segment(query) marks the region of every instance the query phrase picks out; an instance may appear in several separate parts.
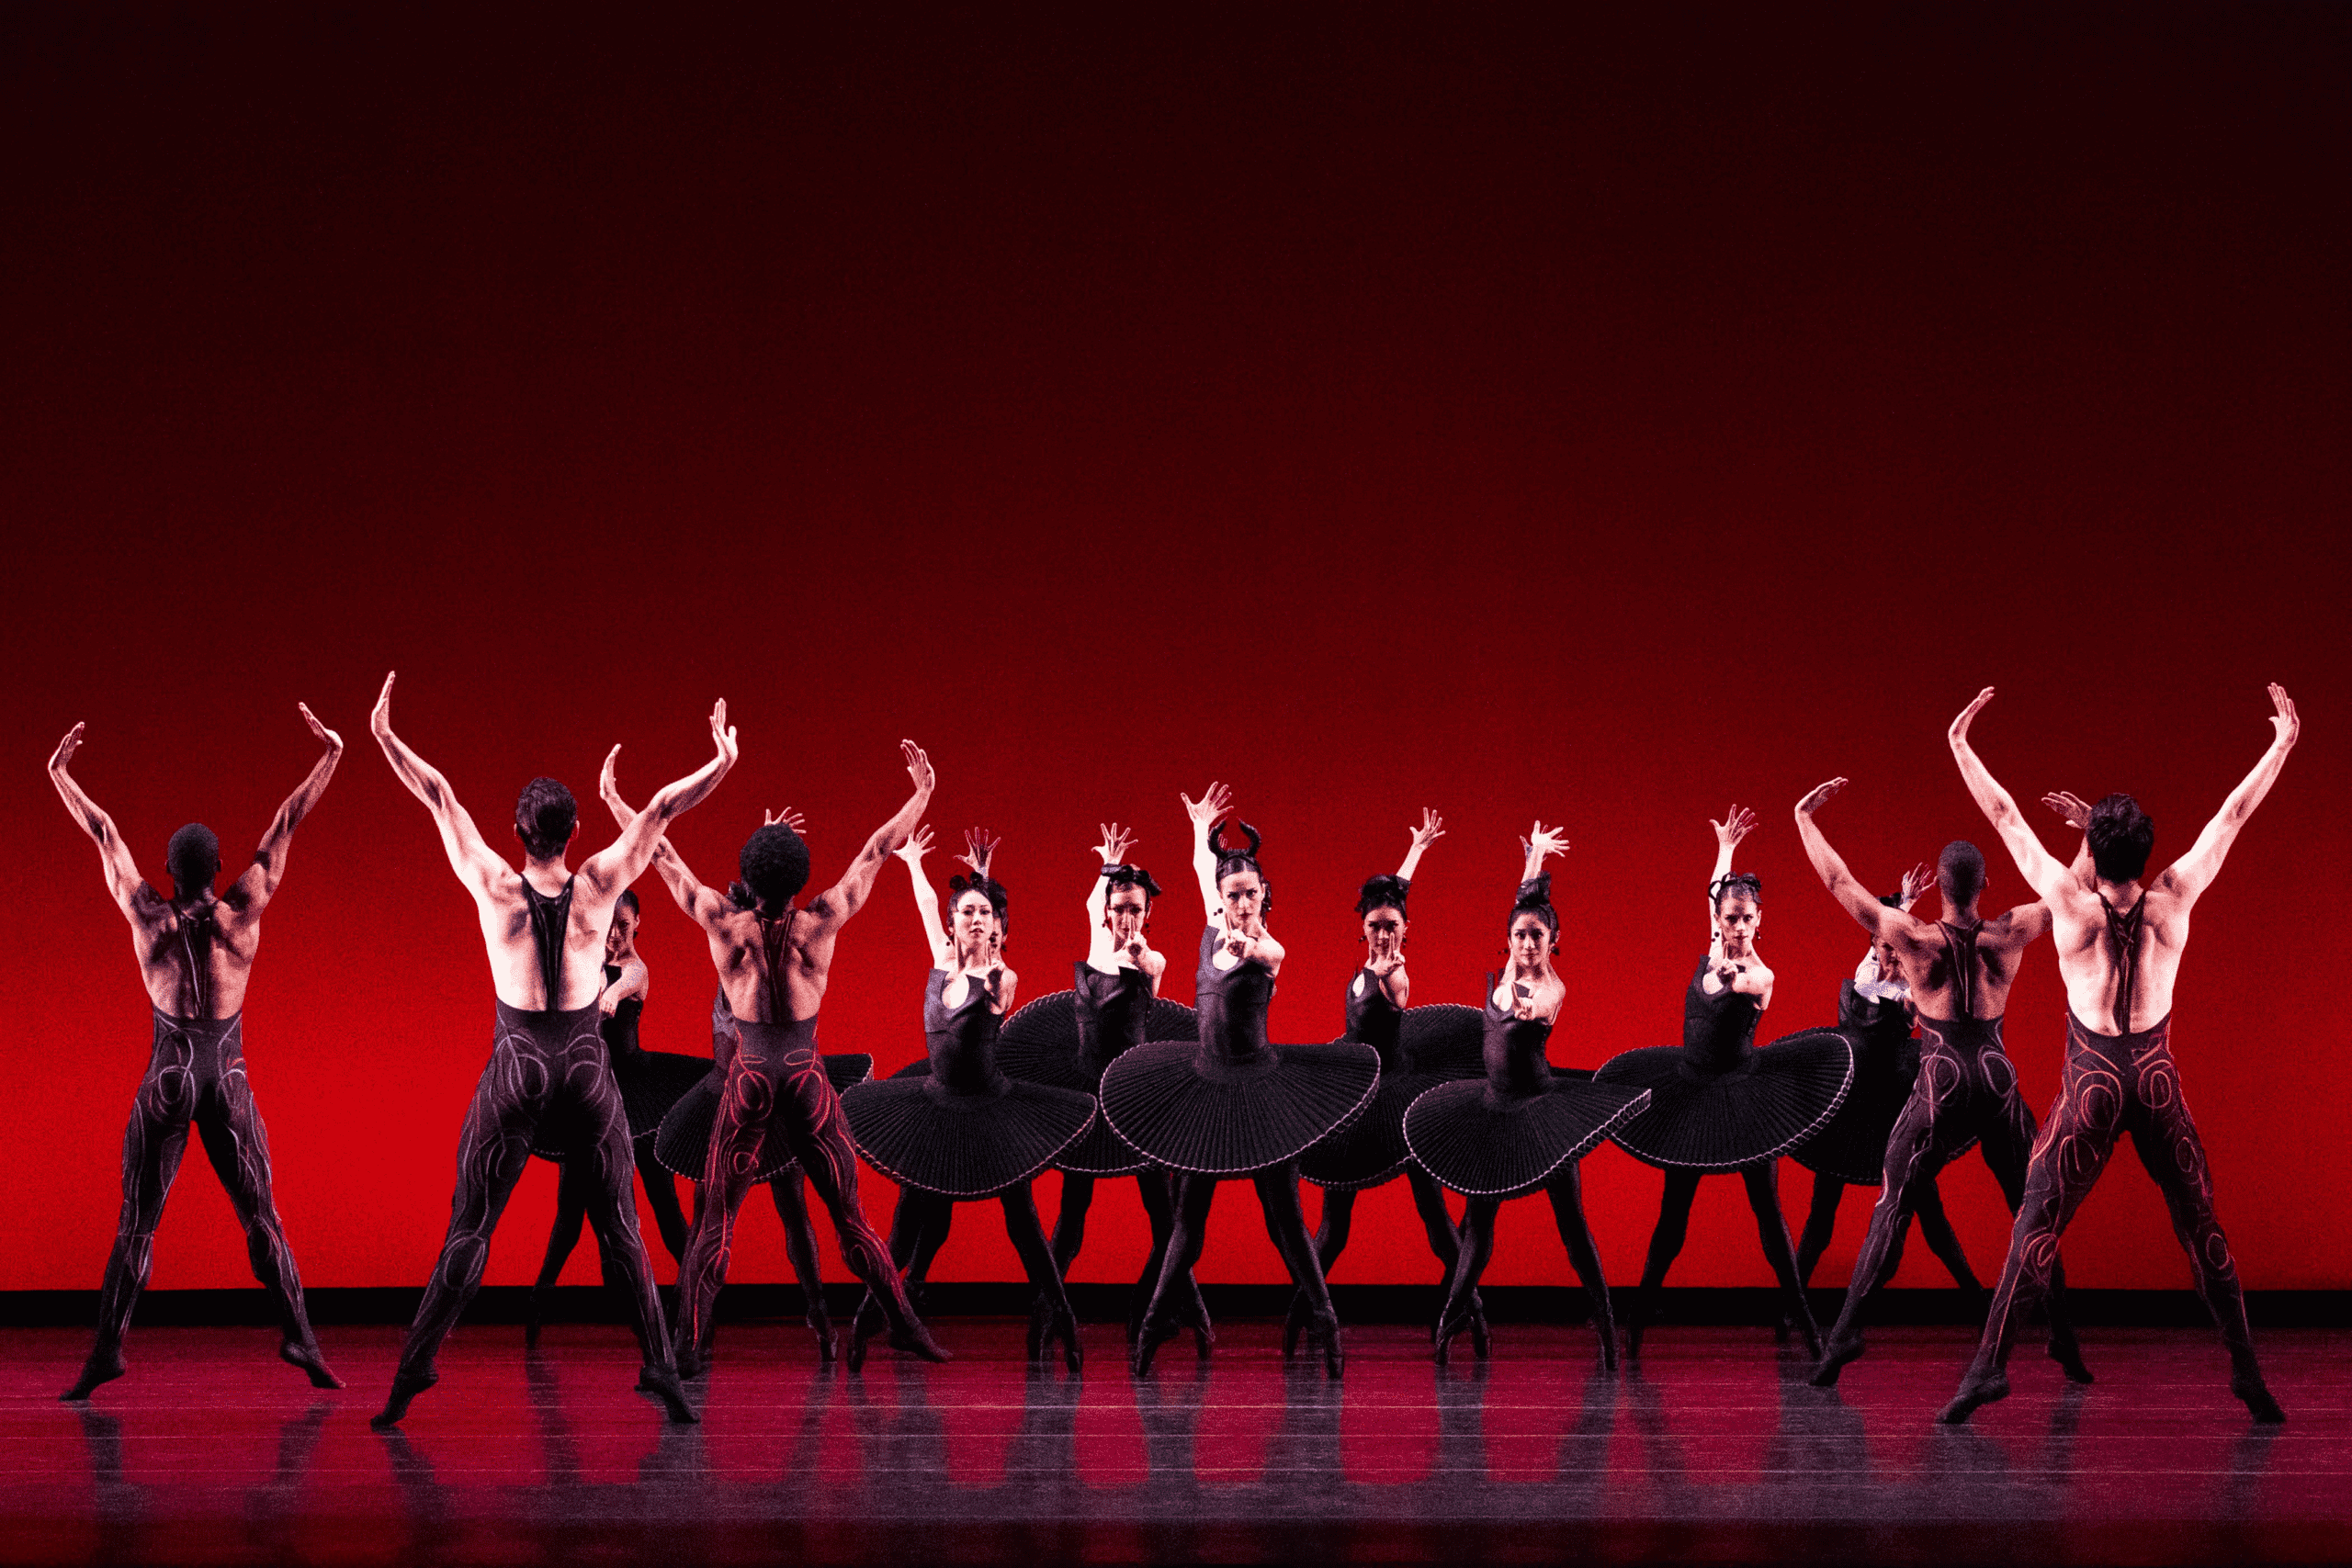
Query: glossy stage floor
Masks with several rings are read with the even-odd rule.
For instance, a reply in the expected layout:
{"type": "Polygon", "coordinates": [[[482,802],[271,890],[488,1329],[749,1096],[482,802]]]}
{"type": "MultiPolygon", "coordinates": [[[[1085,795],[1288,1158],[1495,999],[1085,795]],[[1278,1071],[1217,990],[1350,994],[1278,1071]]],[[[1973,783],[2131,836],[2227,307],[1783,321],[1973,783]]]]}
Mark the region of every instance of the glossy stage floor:
{"type": "Polygon", "coordinates": [[[267,1330],[161,1326],[133,1334],[131,1373],[79,1407],[57,1402],[86,1344],[86,1330],[43,1328],[0,1332],[0,1560],[398,1562],[854,1560],[1599,1559],[2153,1562],[2340,1559],[2352,1554],[2352,1331],[2274,1330],[2262,1346],[2290,1424],[2256,1429],[2224,1390],[2222,1356],[2210,1332],[2109,1328],[2086,1334],[2098,1383],[2073,1389],[2040,1357],[2019,1353],[2014,1395],[1959,1430],[1932,1424],[1971,1343],[1960,1327],[1888,1327],[1835,1392],[1809,1387],[1804,1360],[1758,1329],[1669,1326],[1655,1333],[1637,1371],[1600,1372],[1584,1328],[1499,1325],[1492,1360],[1436,1369],[1415,1328],[1352,1329],[1345,1382],[1281,1362],[1272,1322],[1233,1321],[1205,1366],[1180,1340],[1141,1382],[1125,1371],[1116,1325],[1087,1325],[1088,1374],[1028,1369],[1015,1320],[945,1319],[940,1330],[958,1359],[934,1368],[878,1354],[861,1376],[821,1367],[797,1323],[734,1325],[695,1397],[704,1423],[671,1427],[631,1385],[636,1356],[626,1332],[605,1325],[557,1325],[530,1355],[512,1325],[468,1325],[442,1356],[443,1379],[394,1436],[370,1430],[398,1343],[394,1327],[336,1328],[325,1339],[349,1389],[320,1394],[275,1359],[267,1330]]]}

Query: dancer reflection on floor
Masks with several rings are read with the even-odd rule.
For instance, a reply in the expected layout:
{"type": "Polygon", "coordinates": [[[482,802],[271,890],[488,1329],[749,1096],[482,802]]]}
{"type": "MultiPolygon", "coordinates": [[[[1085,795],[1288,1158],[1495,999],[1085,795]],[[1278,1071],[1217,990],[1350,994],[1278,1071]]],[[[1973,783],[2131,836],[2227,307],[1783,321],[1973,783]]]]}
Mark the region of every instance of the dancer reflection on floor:
{"type": "Polygon", "coordinates": [[[1298,1190],[1297,1159],[1305,1150],[1362,1112],[1377,1086],[1380,1061],[1373,1048],[1349,1042],[1299,1045],[1269,1043],[1264,1019],[1285,952],[1265,928],[1272,891],[1259,861],[1261,835],[1242,822],[1246,849],[1219,845],[1229,792],[1213,782],[1198,803],[1183,797],[1193,829],[1193,862],[1207,918],[1194,974],[1199,1041],[1150,1043],[1126,1052],[1104,1072],[1102,1109],[1122,1138],[1180,1174],[1176,1226],[1135,1349],[1134,1371],[1148,1371],[1156,1347],[1179,1330],[1183,1273],[1197,1262],[1216,1184],[1227,1178],[1249,1177],[1255,1186],[1270,1236],[1310,1304],[1311,1330],[1331,1378],[1344,1368],[1339,1325],[1305,1221],[1298,1190]]]}
{"type": "Polygon", "coordinates": [[[1755,813],[1735,807],[1713,827],[1719,849],[1708,891],[1712,942],[1686,990],[1683,1045],[1627,1051],[1602,1065],[1598,1080],[1653,1090],[1651,1105],[1611,1134],[1626,1151],[1666,1172],[1662,1201],[1628,1335],[1628,1354],[1637,1354],[1667,1272],[1682,1247],[1699,1183],[1706,1174],[1737,1172],[1744,1183],[1763,1252],[1783,1292],[1787,1309],[1811,1352],[1819,1352],[1818,1330],[1797,1278],[1793,1251],[1777,1192],[1777,1159],[1826,1124],[1845,1098],[1852,1074],[1852,1052],[1835,1030],[1807,1030],[1758,1049],[1752,1038],[1772,995],[1774,976],[1757,951],[1755,939],[1762,919],[1760,878],[1731,870],[1736,847],[1756,824],[1755,813]]]}
{"type": "Polygon", "coordinates": [[[453,869],[476,903],[494,982],[495,1017],[492,1047],[460,1130],[449,1226],[405,1342],[386,1404],[372,1423],[380,1429],[398,1424],[416,1396],[438,1382],[435,1354],[478,1288],[492,1233],[521,1172],[536,1148],[581,1163],[589,1178],[587,1198],[613,1268],[632,1297],[643,1361],[638,1386],[661,1397],[674,1422],[695,1421],[675,1377],[660,1303],[637,1224],[628,1124],[599,1029],[600,957],[619,897],[648,865],[669,822],[705,797],[737,760],[737,741],[722,700],[709,716],[714,759],[659,792],[641,818],[626,824],[615,842],[569,872],[564,860],[579,824],[571,792],[551,778],[534,779],[518,799],[513,826],[527,857],[519,874],[491,849],[443,776],[394,733],[389,721],[394,676],[388,675],[370,726],[397,777],[432,814],[453,869]]]}
{"type": "MultiPolygon", "coordinates": [[[[890,1235],[891,1254],[917,1282],[945,1241],[956,1202],[994,1198],[1001,1208],[1009,1237],[1046,1311],[1033,1316],[1027,1348],[1034,1362],[1058,1338],[1070,1371],[1080,1370],[1081,1353],[1077,1326],[1036,1213],[1030,1182],[1083,1134],[1094,1117],[1094,1100],[1083,1092],[1012,1079],[996,1064],[997,1032],[1016,992],[1018,976],[1002,960],[1010,897],[989,871],[997,843],[978,829],[967,834],[967,876],[951,877],[952,929],[941,924],[938,900],[921,863],[932,841],[927,829],[900,849],[932,958],[922,1005],[926,1059],[887,1080],[862,1085],[842,1098],[852,1134],[863,1157],[900,1186],[890,1235]]],[[[853,1355],[879,1315],[864,1306],[853,1328],[853,1355]]]]}
{"type": "Polygon", "coordinates": [[[49,776],[71,813],[97,845],[109,891],[129,924],[153,1015],[151,1058],[124,1134],[119,1232],[103,1275],[96,1340],[79,1377],[60,1398],[78,1402],[127,1370],[122,1348],[132,1312],[152,1269],[153,1238],[193,1127],[245,1234],[250,1264],[278,1317],[281,1359],[304,1371],[315,1387],[340,1388],[313,1336],[294,1258],[275,1206],[266,1133],[248,1082],[243,1046],[242,1006],[259,943],[260,919],[282,878],[293,832],[322,795],[342,753],[342,740],[299,704],[300,716],[326,751],[277,813],[252,860],[223,895],[212,892],[220,869],[218,840],[204,825],[190,823],[171,836],[165,862],[175,887],[167,899],[142,878],[113,820],[85,793],[69,771],[85,731],[78,722],[58,745],[49,763],[49,776]]]}
{"type": "MultiPolygon", "coordinates": [[[[1846,1298],[1812,1381],[1823,1387],[1836,1383],[1842,1367],[1864,1353],[1860,1319],[1872,1295],[1895,1271],[1908,1220],[1943,1168],[1974,1143],[2014,1213],[2022,1199],[2035,1125],[2002,1039],[2006,1004],[2025,949],[2050,929],[2049,906],[2038,900],[1987,920],[1978,911],[1988,880],[1982,853],[1967,840],[1953,840],[1940,853],[1936,875],[1944,919],[1932,924],[1883,906],[1856,881],[1819,829],[1817,813],[1847,783],[1838,778],[1810,792],[1795,807],[1800,838],[1826,886],[1881,944],[1886,963],[1901,974],[1921,1031],[1920,1066],[1911,1091],[1886,1140],[1881,1190],[1846,1298]]],[[[2051,1297],[2050,1354],[2075,1382],[2091,1381],[2068,1322],[2061,1271],[2051,1297]]],[[[2086,858],[2071,874],[2086,874],[2086,858]]]]}
{"type": "Polygon", "coordinates": [[[1526,860],[1507,923],[1510,964],[1505,974],[1488,976],[1481,1010],[1484,1080],[1444,1084],[1418,1095],[1404,1116],[1404,1134],[1413,1156],[1438,1182],[1466,1196],[1460,1255],[1434,1331],[1436,1359],[1447,1361],[1453,1338],[1467,1331],[1479,1358],[1487,1353],[1487,1331],[1476,1308],[1476,1288],[1494,1251],[1496,1221],[1502,1202],[1542,1190],[1550,1202],[1563,1246],[1590,1300],[1604,1367],[1615,1367],[1618,1358],[1610,1291],[1581,1203],[1579,1161],[1614,1128],[1647,1107],[1651,1091],[1595,1083],[1589,1071],[1553,1068],[1544,1050],[1566,998],[1566,987],[1554,968],[1560,926],[1543,860],[1567,850],[1566,840],[1537,821],[1522,843],[1526,860]]]}
{"type": "Polygon", "coordinates": [[[1964,780],[2028,881],[2049,905],[2067,999],[2067,1045],[2060,1094],[2034,1149],[2008,1252],[1976,1356],[1941,1420],[1953,1424],[2009,1392],[2005,1367],[2010,1342],[2027,1310],[2052,1287],[2061,1234],[2103,1170],[2119,1134],[2129,1133],[2142,1163],[2163,1194],[2196,1285],[2232,1359],[2230,1387],[2258,1422],[2284,1421],[2258,1368],[2233,1258],[2215,1215],[2210,1169],[2169,1044],[2174,987],[2195,903],[2218,873],[2239,831],[2274,784],[2301,732],[2296,707],[2281,687],[2272,684],[2273,742],[2180,861],[2143,885],[2154,825],[2130,795],[2111,794],[2088,810],[2085,823],[2095,871],[2089,886],[2049,854],[1969,743],[1970,723],[1995,694],[1989,686],[1954,720],[1948,737],[1964,780]]]}
{"type": "MultiPolygon", "coordinates": [[[[846,1265],[879,1296],[894,1348],[935,1361],[948,1359],[908,1308],[903,1281],[858,1201],[856,1161],[837,1093],[814,1043],[840,928],[863,907],[886,858],[906,842],[932,793],[935,776],[922,749],[903,740],[900,749],[915,789],[904,807],[871,836],[841,880],[804,910],[793,905],[811,869],[807,845],[788,823],[769,814],[738,855],[741,878],[722,897],[697,880],[671,844],[659,841],[651,862],[680,907],[704,931],[735,1025],[736,1041],[711,1133],[704,1178],[681,1271],[677,1353],[685,1376],[700,1373],[717,1296],[725,1283],[733,1224],[752,1183],[775,1168],[763,1156],[771,1139],[782,1138],[830,1213],[846,1265]]],[[[617,789],[614,749],[605,764],[601,794],[618,820],[636,816],[617,789]]],[[[852,1370],[862,1362],[862,1346],[852,1347],[852,1370]]]]}

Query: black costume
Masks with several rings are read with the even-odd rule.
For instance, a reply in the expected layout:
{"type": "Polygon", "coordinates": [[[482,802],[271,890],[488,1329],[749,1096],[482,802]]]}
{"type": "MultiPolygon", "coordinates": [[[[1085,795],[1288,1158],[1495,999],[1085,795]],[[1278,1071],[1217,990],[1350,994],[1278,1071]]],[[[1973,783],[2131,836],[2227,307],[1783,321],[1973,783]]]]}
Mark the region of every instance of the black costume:
{"type": "MultiPolygon", "coordinates": [[[[1981,964],[1976,944],[1980,927],[1940,924],[1957,1016],[1948,1021],[1919,1013],[1921,1061],[1912,1091],[1889,1135],[1882,1188],[1843,1306],[1813,1381],[1822,1386],[1834,1385],[1843,1366],[1863,1354],[1860,1317],[1870,1297],[1894,1271],[1910,1215],[1942,1168],[1975,1145],[2014,1213],[2024,1200],[2036,1122],[2018,1089],[2017,1073],[2003,1046],[2002,1019],[1975,1017],[1981,964]]],[[[2063,1269],[2052,1258],[2050,1352],[2075,1381],[2089,1381],[2065,1313],[2063,1269]]]]}
{"type": "Polygon", "coordinates": [[[1502,1201],[1543,1189],[1550,1201],[1565,1248],[1591,1301],[1605,1364],[1616,1364],[1613,1316],[1608,1285],[1582,1209],[1577,1162],[1616,1127],[1641,1112],[1652,1099],[1650,1090],[1598,1083],[1590,1070],[1552,1068],[1544,1055],[1554,1021],[1518,1018],[1493,1004],[1498,976],[1490,974],[1480,1018],[1482,1081],[1451,1082],[1425,1090],[1412,1101],[1402,1121],[1402,1134],[1414,1159],[1437,1181],[1469,1199],[1461,1232],[1463,1244],[1437,1328],[1438,1356],[1443,1360],[1453,1336],[1467,1329],[1480,1355],[1486,1350],[1484,1324],[1472,1314],[1476,1287],[1492,1254],[1495,1217],[1502,1201]]]}
{"type": "MultiPolygon", "coordinates": [[[[1854,1080],[1847,1100],[1822,1130],[1791,1151],[1791,1157],[1815,1173],[1812,1200],[1795,1253],[1799,1282],[1806,1284],[1833,1235],[1837,1213],[1848,1184],[1878,1187],[1883,1181],[1888,1138],[1911,1093],[1919,1070],[1920,1049],[1899,987],[1885,987],[1885,994],[1867,997],[1851,978],[1840,986],[1838,1027],[1854,1052],[1854,1080]]],[[[1915,1185],[1913,1204],[1923,1238],[1964,1292],[1975,1296],[1983,1291],[1947,1218],[1932,1177],[1915,1185]]],[[[1883,1275],[1890,1278],[1902,1252],[1899,1240],[1889,1251],[1883,1275]]]]}
{"type": "MultiPolygon", "coordinates": [[[[414,1395],[436,1382],[434,1356],[479,1286],[492,1233],[533,1150],[543,1149],[584,1170],[588,1213],[606,1245],[606,1263],[631,1297],[644,1363],[638,1386],[661,1395],[676,1423],[695,1421],[676,1381],[661,1305],[639,1234],[631,1183],[632,1156],[627,1119],[601,1034],[598,1007],[526,1011],[497,1000],[492,1048],[460,1131],[450,1227],[405,1342],[387,1405],[373,1422],[382,1427],[398,1423],[414,1395]]],[[[574,886],[571,879],[551,898],[522,881],[544,992],[550,1002],[562,995],[563,946],[574,886]]]]}
{"type": "MultiPolygon", "coordinates": [[[[996,1061],[1001,1016],[992,1009],[1000,994],[1001,969],[966,976],[967,996],[956,1008],[944,1004],[947,971],[934,967],[927,977],[922,1010],[927,1058],[886,1080],[861,1085],[842,1098],[851,1134],[863,1156],[901,1188],[891,1227],[891,1255],[901,1269],[944,1244],[956,1201],[997,1198],[1004,1213],[1007,1231],[1034,1286],[1048,1299],[1046,1313],[1033,1322],[1028,1348],[1037,1358],[1049,1337],[1061,1336],[1072,1371],[1080,1364],[1076,1325],[1032,1198],[1030,1180],[1080,1139],[1096,1117],[1093,1097],[1078,1090],[1012,1079],[996,1061]]],[[[862,1307],[853,1336],[865,1333],[869,1316],[862,1307]]]]}
{"type": "MultiPolygon", "coordinates": [[[[78,1400],[123,1371],[122,1347],[132,1312],[152,1269],[153,1238],[193,1126],[246,1235],[249,1261],[279,1318],[282,1358],[304,1371],[318,1388],[343,1386],[328,1369],[309,1322],[298,1269],[275,1205],[266,1130],[249,1088],[242,1044],[242,1011],[227,1020],[183,1019],[153,1009],[152,1058],[136,1095],[122,1145],[122,1200],[117,1237],[102,1280],[96,1341],[78,1381],[62,1398],[78,1400]]],[[[218,931],[211,903],[197,911],[179,911],[179,933],[192,982],[200,986],[218,931]]]]}
{"type": "MultiPolygon", "coordinates": [[[[816,1049],[817,1019],[792,1019],[784,967],[795,910],[788,908],[780,919],[758,915],[772,1021],[733,1020],[733,1050],[712,1070],[718,1098],[708,1131],[699,1137],[705,1158],[695,1215],[680,1272],[679,1349],[689,1376],[700,1370],[703,1350],[711,1342],[715,1300],[725,1283],[733,1224],[752,1181],[768,1179],[795,1160],[831,1213],[845,1263],[879,1296],[896,1344],[933,1358],[939,1355],[912,1317],[899,1274],[858,1201],[856,1159],[830,1063],[816,1049]]],[[[694,1147],[705,1091],[698,1087],[673,1107],[656,1140],[657,1153],[672,1164],[694,1147]]],[[[852,1368],[862,1362],[862,1346],[852,1346],[852,1368]]]]}
{"type": "Polygon", "coordinates": [[[1251,958],[1222,970],[1213,962],[1225,932],[1215,923],[1204,931],[1196,967],[1197,1041],[1151,1042],[1125,1052],[1103,1072],[1102,1110],[1118,1134],[1151,1158],[1181,1173],[1175,1230],[1136,1347],[1137,1370],[1148,1369],[1155,1343],[1176,1330],[1167,1310],[1171,1291],[1197,1261],[1216,1183],[1226,1177],[1252,1177],[1272,1237],[1298,1287],[1307,1292],[1329,1371],[1339,1371],[1338,1324],[1300,1206],[1295,1161],[1308,1147],[1348,1123],[1369,1104],[1381,1075],[1377,1052],[1360,1043],[1275,1044],[1267,1042],[1265,1019],[1275,979],[1264,964],[1251,958]]]}
{"type": "MultiPolygon", "coordinates": [[[[1105,1067],[1121,1055],[1150,1039],[1197,1039],[1197,1020],[1193,1009],[1155,998],[1151,978],[1140,968],[1124,965],[1108,974],[1081,960],[1074,964],[1073,988],[1026,1003],[1004,1021],[998,1045],[998,1065],[1011,1077],[1097,1095],[1105,1067]]],[[[1173,1187],[1167,1173],[1118,1135],[1099,1114],[1078,1141],[1057,1156],[1053,1166],[1062,1172],[1060,1204],[1050,1244],[1057,1271],[1066,1277],[1082,1245],[1085,1224],[1097,1179],[1133,1176],[1150,1226],[1150,1249],[1129,1309],[1128,1337],[1133,1340],[1161,1268],[1173,1224],[1173,1187]]],[[[1196,1331],[1211,1333],[1196,1284],[1190,1286],[1196,1331]]],[[[910,1278],[922,1279],[929,1259],[920,1252],[910,1278]]]]}
{"type": "Polygon", "coordinates": [[[1853,1071],[1852,1052],[1844,1036],[1831,1030],[1805,1030],[1758,1049],[1752,1041],[1762,1009],[1758,998],[1730,987],[1711,995],[1702,985],[1713,960],[1703,956],[1686,991],[1684,1041],[1680,1047],[1640,1048],[1617,1055],[1597,1070],[1597,1082],[1652,1090],[1649,1107],[1612,1130],[1611,1138],[1633,1156],[1667,1172],[1660,1217],[1650,1245],[1627,1348],[1636,1353],[1658,1289],[1685,1239],[1689,1213],[1702,1175],[1736,1169],[1744,1180],[1765,1256],[1790,1299],[1789,1312],[1811,1348],[1818,1348],[1818,1332],[1798,1279],[1791,1241],[1777,1193],[1777,1157],[1826,1126],[1847,1095],[1853,1071]]]}

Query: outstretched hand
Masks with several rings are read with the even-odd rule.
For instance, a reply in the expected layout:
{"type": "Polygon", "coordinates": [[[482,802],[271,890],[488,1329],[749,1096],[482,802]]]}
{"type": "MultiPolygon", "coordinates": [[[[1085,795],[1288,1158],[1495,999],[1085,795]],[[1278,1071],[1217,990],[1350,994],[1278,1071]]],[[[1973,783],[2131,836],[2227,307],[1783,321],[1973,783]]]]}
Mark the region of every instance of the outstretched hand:
{"type": "Polygon", "coordinates": [[[337,733],[324,726],[303,703],[298,703],[298,710],[315,737],[323,742],[330,750],[340,752],[345,745],[337,733]]]}
{"type": "Polygon", "coordinates": [[[727,704],[723,698],[716,703],[709,718],[711,732],[718,758],[725,768],[731,768],[738,760],[739,750],[736,728],[727,723],[727,704]]]}
{"type": "Polygon", "coordinates": [[[619,795],[616,778],[616,759],[622,748],[617,743],[610,749],[600,771],[599,781],[599,795],[607,806],[617,814],[626,818],[635,816],[619,795]]]}
{"type": "Polygon", "coordinates": [[[380,739],[391,736],[390,702],[397,671],[390,671],[387,675],[377,704],[371,711],[369,720],[371,732],[380,739]]]}
{"type": "Polygon", "coordinates": [[[1795,808],[1797,814],[1802,817],[1811,817],[1846,786],[1849,782],[1845,777],[1838,777],[1816,786],[1798,802],[1795,808]]]}
{"type": "Polygon", "coordinates": [[[1094,849],[1105,865],[1124,863],[1127,850],[1138,841],[1132,834],[1116,823],[1100,824],[1102,840],[1094,849]]]}
{"type": "Polygon", "coordinates": [[[1723,820],[1708,819],[1718,840],[1719,848],[1727,849],[1735,847],[1756,827],[1758,819],[1753,810],[1734,805],[1727,809],[1726,818],[1723,820]]]}
{"type": "Polygon", "coordinates": [[[763,826],[785,825],[797,834],[806,835],[807,830],[802,814],[787,807],[780,811],[771,812],[763,811],[763,826]]]}
{"type": "Polygon", "coordinates": [[[2270,721],[2274,727],[2274,743],[2290,748],[2300,738],[2300,719],[2295,705],[2280,684],[2272,682],[2267,689],[2276,711],[2270,721]]]}
{"type": "Polygon", "coordinates": [[[1421,825],[1418,828],[1408,828],[1411,840],[1411,850],[1423,851],[1444,834],[1442,817],[1430,808],[1423,807],[1421,825]]]}
{"type": "Polygon", "coordinates": [[[49,767],[52,773],[64,773],[84,740],[85,728],[85,722],[77,722],[60,741],[50,761],[49,767]]]}
{"type": "Polygon", "coordinates": [[[1001,842],[1001,838],[990,839],[984,828],[967,829],[965,836],[967,848],[964,853],[956,857],[958,862],[968,866],[982,879],[988,878],[994,851],[1001,842]]]}
{"type": "Polygon", "coordinates": [[[2092,808],[2089,805],[2069,792],[2058,791],[2047,794],[2041,797],[2041,802],[2058,815],[2071,827],[2086,832],[2090,820],[2092,808]]]}
{"type": "Polygon", "coordinates": [[[1995,688],[1988,686],[1983,690],[1952,722],[1947,734],[1951,743],[1956,746],[1966,743],[1969,729],[1973,718],[1995,696],[1995,688]]]}
{"type": "Polygon", "coordinates": [[[1570,846],[1560,828],[1546,829],[1538,818],[1534,821],[1531,834],[1521,838],[1520,844],[1523,854],[1540,865],[1543,859],[1565,853],[1570,846]]]}
{"type": "Polygon", "coordinates": [[[933,847],[933,836],[931,828],[924,824],[907,841],[892,852],[914,868],[920,868],[922,858],[933,847]]]}
{"type": "Polygon", "coordinates": [[[1906,911],[1936,881],[1936,872],[1927,863],[1920,863],[1904,874],[1898,896],[1899,908],[1906,911]]]}
{"type": "Polygon", "coordinates": [[[918,793],[927,796],[935,786],[935,774],[923,750],[910,740],[902,739],[901,748],[907,769],[918,793]]]}
{"type": "Polygon", "coordinates": [[[1205,834],[1210,826],[1227,812],[1232,799],[1230,789],[1213,780],[1198,802],[1180,792],[1180,795],[1196,833],[1205,834]]]}

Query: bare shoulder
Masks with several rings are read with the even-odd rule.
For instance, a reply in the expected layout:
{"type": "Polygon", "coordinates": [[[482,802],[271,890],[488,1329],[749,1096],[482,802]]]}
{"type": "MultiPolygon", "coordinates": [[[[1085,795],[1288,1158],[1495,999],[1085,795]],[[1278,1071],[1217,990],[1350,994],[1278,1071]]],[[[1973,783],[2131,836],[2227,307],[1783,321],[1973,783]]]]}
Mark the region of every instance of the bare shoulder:
{"type": "Polygon", "coordinates": [[[150,883],[141,879],[133,889],[126,905],[127,915],[135,923],[142,927],[160,927],[169,922],[173,916],[171,906],[150,883]]]}
{"type": "Polygon", "coordinates": [[[1984,924],[1984,934],[1995,946],[2018,947],[2026,945],[2049,930],[2052,922],[2051,909],[2047,903],[2038,900],[2031,903],[2017,906],[1984,924]]]}

